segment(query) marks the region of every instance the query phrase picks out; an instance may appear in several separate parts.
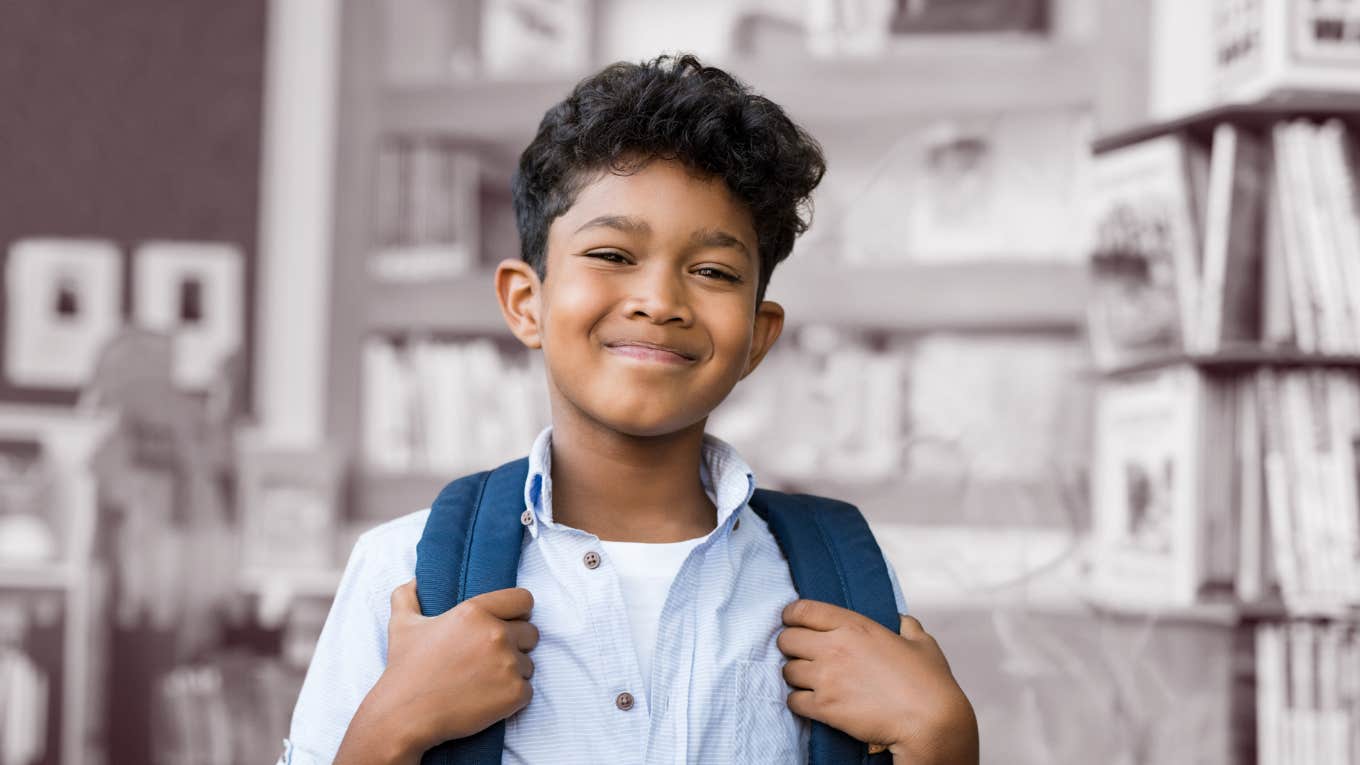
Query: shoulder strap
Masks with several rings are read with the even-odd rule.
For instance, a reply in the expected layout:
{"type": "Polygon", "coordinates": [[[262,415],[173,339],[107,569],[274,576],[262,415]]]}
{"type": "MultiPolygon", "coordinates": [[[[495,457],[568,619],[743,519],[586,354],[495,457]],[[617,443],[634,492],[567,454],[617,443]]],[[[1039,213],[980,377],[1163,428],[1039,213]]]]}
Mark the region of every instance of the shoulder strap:
{"type": "MultiPolygon", "coordinates": [[[[751,508],[765,521],[787,559],[794,585],[801,598],[826,602],[852,610],[869,617],[896,633],[901,629],[890,578],[882,553],[862,514],[855,506],[838,500],[803,494],[793,494],[757,489],[750,500],[751,508]]],[[[814,720],[809,747],[809,765],[884,765],[891,762],[887,751],[869,756],[867,745],[836,729],[814,720]]]]}
{"type": "MultiPolygon", "coordinates": [[[[446,612],[464,600],[487,592],[516,586],[524,527],[519,520],[528,468],[527,458],[520,458],[497,468],[458,479],[445,486],[433,504],[417,548],[416,575],[418,597],[423,615],[434,616],[446,612]]],[[[504,721],[500,721],[469,737],[442,743],[424,754],[421,765],[494,765],[501,762],[504,739],[504,721]]]]}

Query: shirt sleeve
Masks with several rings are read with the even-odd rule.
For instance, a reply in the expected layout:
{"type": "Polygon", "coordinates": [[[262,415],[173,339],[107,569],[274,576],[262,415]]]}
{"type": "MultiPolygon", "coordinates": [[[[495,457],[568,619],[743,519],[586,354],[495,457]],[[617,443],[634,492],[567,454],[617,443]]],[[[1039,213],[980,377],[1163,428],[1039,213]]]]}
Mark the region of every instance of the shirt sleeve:
{"type": "Polygon", "coordinates": [[[894,567],[891,561],[885,555],[884,559],[890,578],[897,610],[900,615],[908,615],[909,613],[907,604],[894,567]]]}
{"type": "Polygon", "coordinates": [[[372,537],[366,534],[356,542],[343,574],[309,666],[294,710],[289,733],[279,763],[283,765],[324,765],[333,761],[345,733],[358,707],[384,670],[387,656],[387,628],[390,617],[390,578],[374,558],[372,537]]]}

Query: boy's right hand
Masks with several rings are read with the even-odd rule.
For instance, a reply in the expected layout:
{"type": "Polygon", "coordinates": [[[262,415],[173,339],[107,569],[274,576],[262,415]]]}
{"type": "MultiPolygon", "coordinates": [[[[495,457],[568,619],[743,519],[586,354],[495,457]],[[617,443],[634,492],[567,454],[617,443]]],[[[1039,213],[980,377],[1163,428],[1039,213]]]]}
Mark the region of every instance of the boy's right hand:
{"type": "Polygon", "coordinates": [[[527,653],[536,646],[540,633],[528,620],[534,603],[531,593],[525,588],[501,589],[470,598],[444,614],[427,618],[420,611],[414,578],[392,592],[386,669],[360,707],[345,737],[348,741],[357,727],[379,734],[402,741],[403,761],[413,754],[417,761],[423,752],[445,741],[470,736],[515,713],[530,702],[533,663],[527,653]]]}

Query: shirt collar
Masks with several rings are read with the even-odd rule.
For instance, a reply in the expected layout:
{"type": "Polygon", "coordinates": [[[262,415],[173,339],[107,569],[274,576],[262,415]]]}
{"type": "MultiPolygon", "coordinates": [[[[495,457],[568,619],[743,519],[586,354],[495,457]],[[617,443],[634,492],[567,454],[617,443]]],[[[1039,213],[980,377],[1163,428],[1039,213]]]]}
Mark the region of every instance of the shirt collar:
{"type": "MultiPolygon", "coordinates": [[[[716,530],[730,525],[739,510],[747,504],[756,487],[752,470],[732,445],[713,435],[704,433],[700,466],[700,481],[716,507],[716,530]]],[[[542,430],[534,440],[528,458],[528,471],[524,493],[526,507],[538,522],[553,528],[551,493],[551,445],[552,425],[542,430]]],[[[531,523],[528,528],[535,539],[538,534],[538,523],[531,523]]]]}

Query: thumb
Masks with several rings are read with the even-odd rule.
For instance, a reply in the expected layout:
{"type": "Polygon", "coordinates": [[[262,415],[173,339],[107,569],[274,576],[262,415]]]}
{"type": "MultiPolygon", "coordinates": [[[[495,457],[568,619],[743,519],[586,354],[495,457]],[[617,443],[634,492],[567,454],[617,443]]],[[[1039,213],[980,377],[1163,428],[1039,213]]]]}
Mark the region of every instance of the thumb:
{"type": "Polygon", "coordinates": [[[421,612],[417,592],[416,580],[413,578],[393,590],[391,597],[391,614],[393,618],[402,615],[409,615],[420,616],[421,612]]]}

